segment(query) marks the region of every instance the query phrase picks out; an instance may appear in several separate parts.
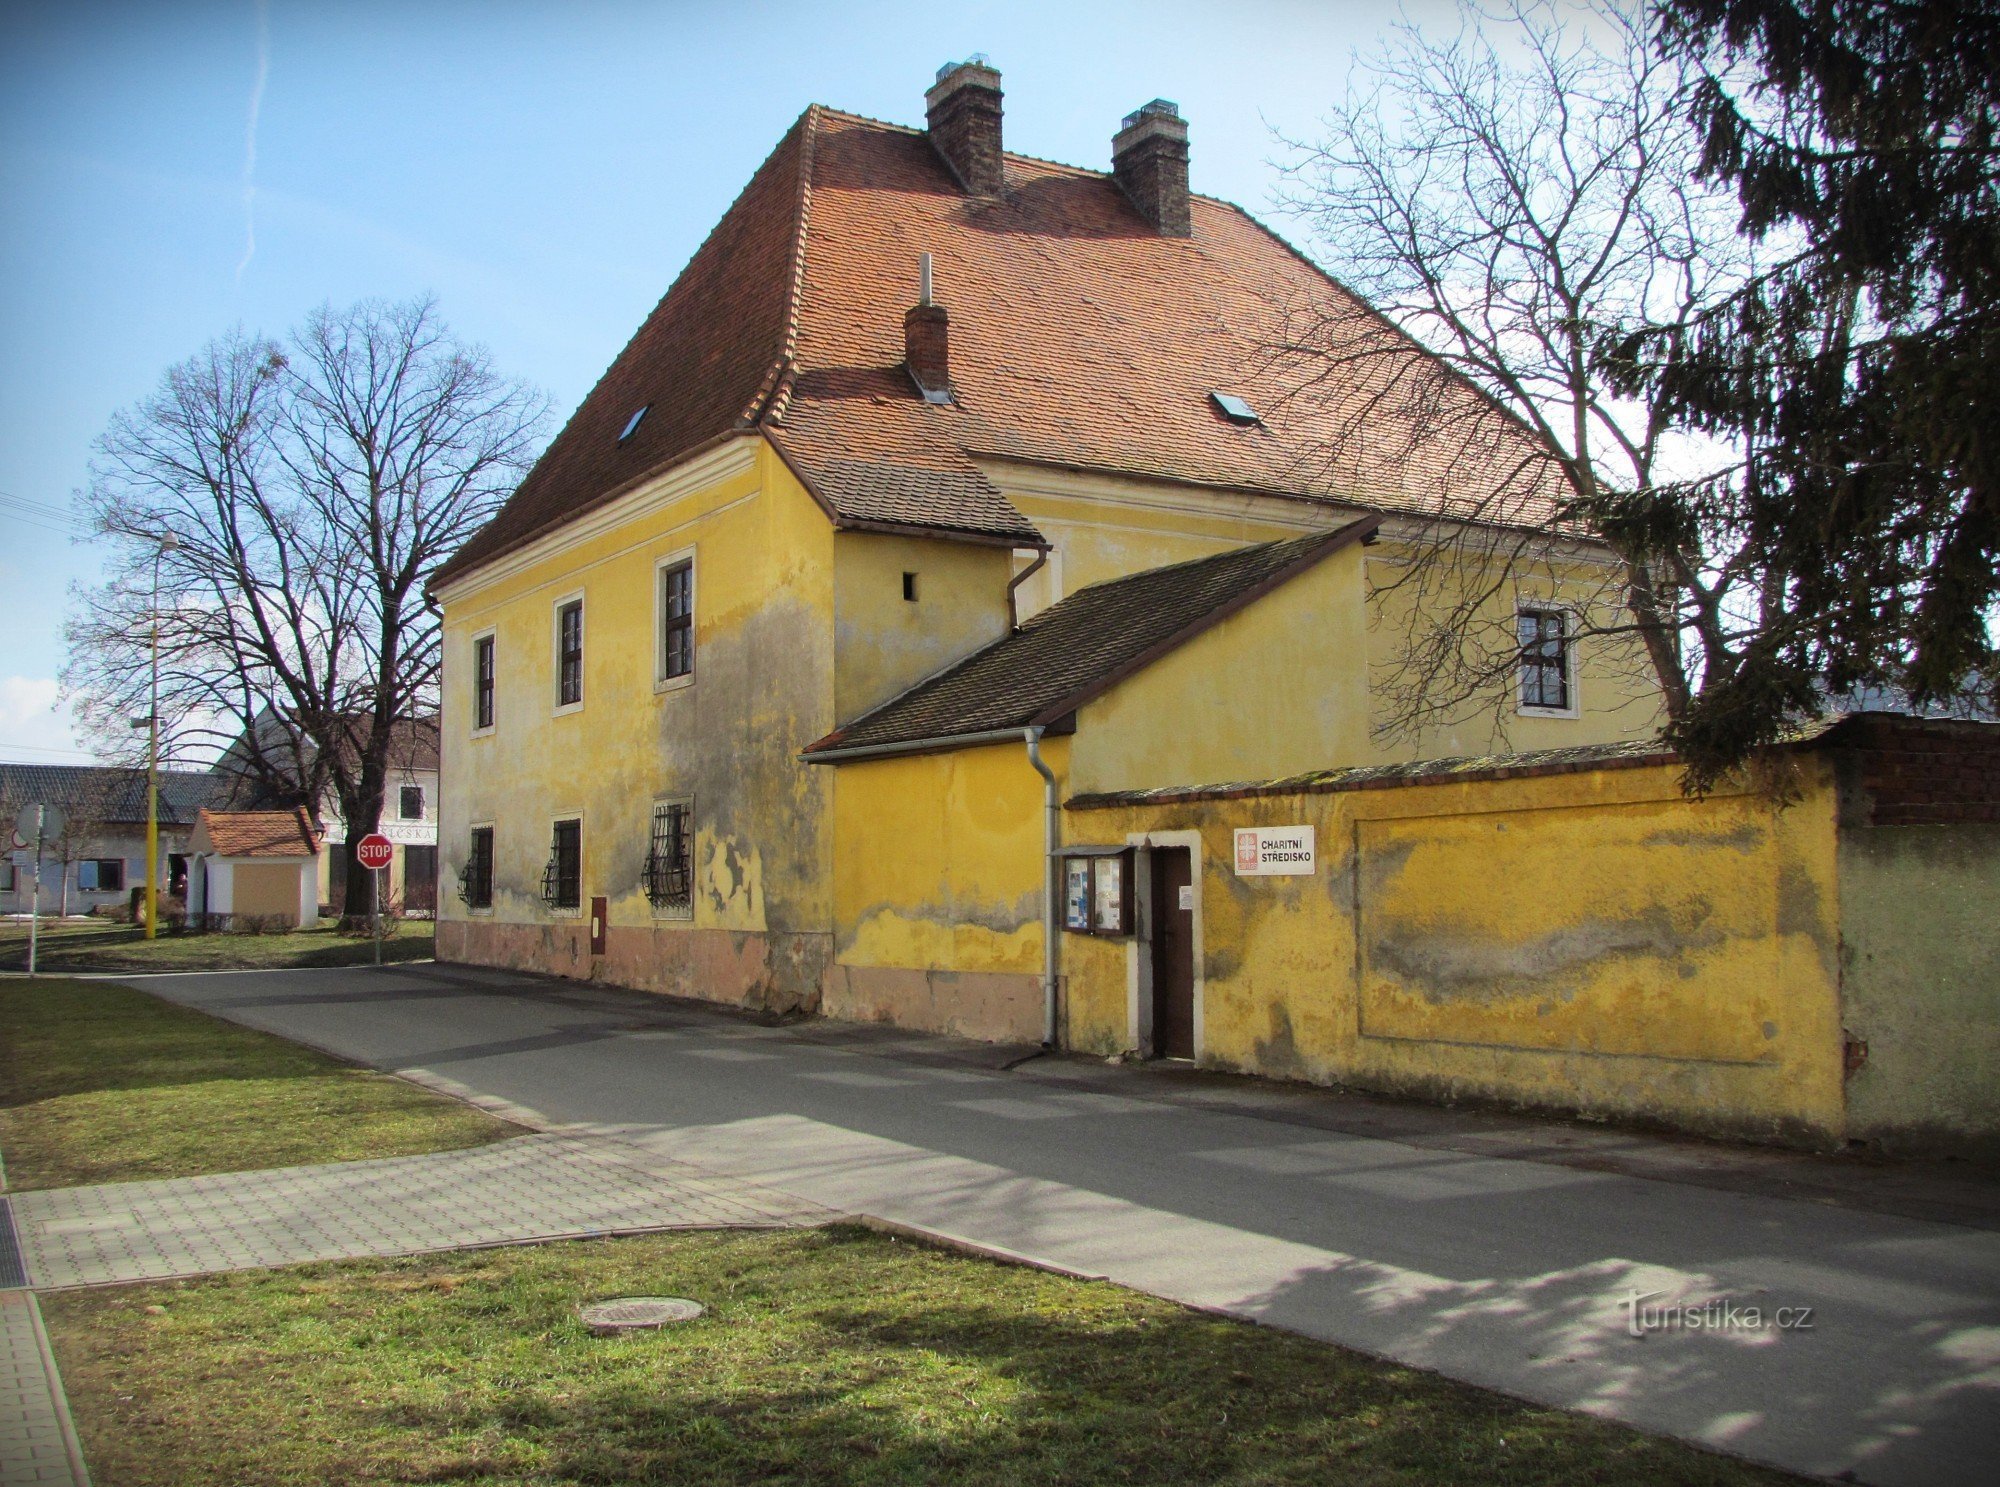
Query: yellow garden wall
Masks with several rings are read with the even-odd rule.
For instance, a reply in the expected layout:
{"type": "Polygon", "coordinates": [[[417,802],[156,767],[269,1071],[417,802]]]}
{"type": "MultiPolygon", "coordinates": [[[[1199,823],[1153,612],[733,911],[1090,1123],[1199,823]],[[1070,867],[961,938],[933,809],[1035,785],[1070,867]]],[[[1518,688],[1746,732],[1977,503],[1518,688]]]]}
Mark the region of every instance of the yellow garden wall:
{"type": "MultiPolygon", "coordinates": [[[[1204,1065],[1435,1097],[1464,1097],[1657,1121],[1703,1131],[1826,1144],[1840,1139],[1843,1115],[1834,795],[1829,767],[1808,755],[1798,762],[1803,797],[1789,807],[1738,789],[1686,801],[1674,766],[1599,769],[1534,777],[1071,811],[1065,833],[1080,840],[1144,842],[1158,833],[1195,833],[1200,931],[1197,1056],[1204,1065]],[[1237,826],[1313,825],[1319,870],[1306,877],[1236,877],[1230,850],[1237,826]]],[[[1068,1039],[1105,1054],[1133,1046],[1133,981],[1140,943],[1064,936],[1068,1039]]]]}

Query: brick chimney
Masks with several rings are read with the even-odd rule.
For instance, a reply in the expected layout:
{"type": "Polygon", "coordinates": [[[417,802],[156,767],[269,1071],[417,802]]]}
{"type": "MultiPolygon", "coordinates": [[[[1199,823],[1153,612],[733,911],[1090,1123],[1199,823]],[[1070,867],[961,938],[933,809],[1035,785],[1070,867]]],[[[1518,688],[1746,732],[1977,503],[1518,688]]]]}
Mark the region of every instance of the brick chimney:
{"type": "Polygon", "coordinates": [[[1175,103],[1157,98],[1124,118],[1122,128],[1113,141],[1113,175],[1130,200],[1161,235],[1188,236],[1191,231],[1188,128],[1175,103]]]}
{"type": "Polygon", "coordinates": [[[950,402],[949,337],[948,315],[944,307],[934,301],[932,289],[932,259],[928,252],[920,255],[920,299],[905,314],[906,367],[927,402],[946,403],[950,402]]]}
{"type": "Polygon", "coordinates": [[[965,61],[940,68],[935,84],[926,93],[929,140],[970,194],[995,197],[1003,191],[1002,127],[1002,95],[999,72],[988,65],[985,56],[977,54],[965,61]]]}

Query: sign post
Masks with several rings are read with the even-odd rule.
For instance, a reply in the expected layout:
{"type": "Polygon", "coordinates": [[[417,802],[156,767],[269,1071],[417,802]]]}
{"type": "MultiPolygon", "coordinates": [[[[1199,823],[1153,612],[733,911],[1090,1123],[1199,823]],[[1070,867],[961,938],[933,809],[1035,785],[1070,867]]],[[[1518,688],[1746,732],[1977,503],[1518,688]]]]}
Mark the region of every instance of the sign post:
{"type": "Polygon", "coordinates": [[[59,808],[38,804],[24,806],[17,819],[17,833],[23,839],[32,841],[31,917],[28,973],[32,978],[37,972],[38,948],[39,891],[42,857],[45,840],[49,837],[61,835],[65,819],[59,808]]]}
{"type": "Polygon", "coordinates": [[[393,859],[393,845],[387,837],[377,832],[365,835],[355,846],[355,856],[358,863],[375,874],[372,912],[374,933],[374,964],[381,965],[382,923],[382,902],[386,884],[386,871],[393,859]]]}

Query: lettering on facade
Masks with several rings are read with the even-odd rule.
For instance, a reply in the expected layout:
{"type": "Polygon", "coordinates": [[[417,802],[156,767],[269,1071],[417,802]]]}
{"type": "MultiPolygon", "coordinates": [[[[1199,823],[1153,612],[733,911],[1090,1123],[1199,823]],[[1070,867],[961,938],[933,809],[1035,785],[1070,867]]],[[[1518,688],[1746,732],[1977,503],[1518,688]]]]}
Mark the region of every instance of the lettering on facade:
{"type": "Polygon", "coordinates": [[[1310,875],[1316,872],[1315,830],[1311,824],[1285,827],[1239,828],[1234,833],[1234,867],[1237,876],[1310,875]]]}

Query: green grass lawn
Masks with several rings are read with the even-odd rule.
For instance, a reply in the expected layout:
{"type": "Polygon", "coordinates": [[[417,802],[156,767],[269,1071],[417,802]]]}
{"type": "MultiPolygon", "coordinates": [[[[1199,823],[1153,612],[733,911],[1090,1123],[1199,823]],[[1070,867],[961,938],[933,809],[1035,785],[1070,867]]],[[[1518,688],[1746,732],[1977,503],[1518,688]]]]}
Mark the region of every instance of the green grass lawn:
{"type": "MultiPolygon", "coordinates": [[[[330,926],[273,935],[225,934],[162,934],[148,943],[139,927],[100,920],[42,923],[37,966],[43,972],[125,972],[341,966],[371,963],[375,950],[368,938],[341,936],[330,926]]],[[[408,920],[384,935],[383,962],[429,959],[434,953],[434,922],[408,920]]],[[[26,970],[30,929],[26,920],[0,920],[0,970],[26,970]]]]}
{"type": "Polygon", "coordinates": [[[1103,1283],[1075,1281],[841,1229],[685,1234],[316,1266],[41,1298],[94,1479],[127,1487],[257,1484],[461,1482],[506,1487],[625,1483],[964,1484],[1723,1484],[1793,1480],[1584,1416],[1532,1406],[1268,1329],[1196,1313],[1103,1283]],[[702,1320],[657,1332],[594,1339],[574,1319],[578,1304],[624,1294],[687,1295],[710,1308],[702,1320]]]}
{"type": "Polygon", "coordinates": [[[0,980],[0,1149],[10,1187],[20,1189],[190,1175],[458,1149],[520,1133],[517,1127],[398,1079],[353,1067],[284,1040],[183,1009],[117,983],[15,978],[0,980]]]}

